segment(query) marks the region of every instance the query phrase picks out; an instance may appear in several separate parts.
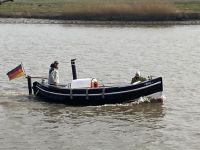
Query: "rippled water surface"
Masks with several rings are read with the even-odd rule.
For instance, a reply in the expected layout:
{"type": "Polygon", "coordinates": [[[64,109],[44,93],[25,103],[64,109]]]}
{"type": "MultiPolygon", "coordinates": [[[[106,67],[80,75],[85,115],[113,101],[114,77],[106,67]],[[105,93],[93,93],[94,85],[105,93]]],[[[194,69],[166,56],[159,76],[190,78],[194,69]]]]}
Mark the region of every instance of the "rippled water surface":
{"type": "Polygon", "coordinates": [[[164,150],[179,149],[200,149],[200,128],[199,130],[200,118],[200,84],[199,80],[200,74],[200,26],[195,26],[133,27],[93,26],[80,26],[57,24],[0,24],[0,84],[0,149],[27,150],[71,149],[92,150],[101,150],[122,149],[127,150],[134,149],[151,150],[160,149],[164,150]],[[101,80],[105,84],[130,82],[131,78],[136,71],[140,70],[144,76],[153,75],[163,77],[164,85],[164,94],[166,98],[163,104],[155,103],[132,104],[122,105],[109,105],[94,107],[69,107],[59,104],[51,104],[39,101],[35,98],[27,95],[27,81],[23,78],[17,79],[9,82],[6,73],[22,62],[23,63],[27,74],[34,76],[47,76],[49,66],[52,61],[57,60],[60,62],[59,66],[61,82],[64,83],[70,82],[71,78],[70,58],[77,58],[78,78],[91,77],[95,77],[101,80]]]}

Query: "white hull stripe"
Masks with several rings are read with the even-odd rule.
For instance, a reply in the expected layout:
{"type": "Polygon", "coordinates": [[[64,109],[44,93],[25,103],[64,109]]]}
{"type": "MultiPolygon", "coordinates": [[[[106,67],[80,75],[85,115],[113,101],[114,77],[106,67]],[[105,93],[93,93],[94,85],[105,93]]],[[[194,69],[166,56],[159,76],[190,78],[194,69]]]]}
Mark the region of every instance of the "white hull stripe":
{"type": "MultiPolygon", "coordinates": [[[[75,94],[71,93],[73,94],[68,94],[58,93],[47,91],[43,89],[38,86],[37,87],[37,88],[44,92],[51,94],[63,96],[71,96],[69,95],[74,96],[86,96],[86,95],[89,96],[101,96],[103,93],[97,94],[89,94],[87,95],[86,93],[84,94],[75,94]]],[[[155,85],[161,84],[161,81],[157,82],[153,84],[143,87],[135,89],[123,91],[117,92],[104,93],[104,96],[105,95],[111,95],[123,93],[127,93],[141,90],[148,88],[155,85]]]]}

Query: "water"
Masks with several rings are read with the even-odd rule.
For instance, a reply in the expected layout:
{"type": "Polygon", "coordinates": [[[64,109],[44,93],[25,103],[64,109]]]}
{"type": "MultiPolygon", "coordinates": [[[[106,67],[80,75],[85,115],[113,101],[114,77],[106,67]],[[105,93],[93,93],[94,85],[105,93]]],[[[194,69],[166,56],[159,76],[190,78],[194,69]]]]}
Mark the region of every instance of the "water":
{"type": "Polygon", "coordinates": [[[0,149],[28,150],[67,149],[96,150],[102,149],[106,150],[115,149],[122,149],[126,150],[135,149],[149,150],[160,149],[164,150],[175,149],[200,149],[199,141],[200,135],[199,125],[200,123],[200,102],[199,98],[200,88],[199,79],[200,73],[199,69],[200,65],[200,26],[167,26],[147,27],[143,26],[135,27],[105,26],[81,26],[57,24],[0,24],[0,53],[1,51],[0,63],[0,149]],[[163,104],[147,103],[142,104],[112,105],[108,105],[96,107],[69,107],[59,104],[51,104],[39,101],[35,97],[28,96],[27,83],[24,78],[17,79],[9,82],[6,73],[22,62],[25,68],[27,74],[34,76],[47,76],[48,70],[50,63],[57,59],[60,63],[59,66],[61,82],[66,83],[72,79],[70,64],[70,58],[77,58],[78,78],[91,77],[95,77],[101,80],[105,84],[130,82],[132,76],[139,69],[144,76],[152,75],[162,76],[164,81],[164,94],[166,98],[163,104]]]}

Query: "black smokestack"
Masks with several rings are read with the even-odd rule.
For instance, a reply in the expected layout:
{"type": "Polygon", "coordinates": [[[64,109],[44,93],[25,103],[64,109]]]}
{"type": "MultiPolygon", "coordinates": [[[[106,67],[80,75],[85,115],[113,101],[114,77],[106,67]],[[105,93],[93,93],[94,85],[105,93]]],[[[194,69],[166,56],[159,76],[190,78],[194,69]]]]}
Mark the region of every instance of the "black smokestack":
{"type": "Polygon", "coordinates": [[[76,59],[71,59],[71,64],[72,70],[73,80],[76,80],[77,78],[76,67],[75,63],[76,59]]]}

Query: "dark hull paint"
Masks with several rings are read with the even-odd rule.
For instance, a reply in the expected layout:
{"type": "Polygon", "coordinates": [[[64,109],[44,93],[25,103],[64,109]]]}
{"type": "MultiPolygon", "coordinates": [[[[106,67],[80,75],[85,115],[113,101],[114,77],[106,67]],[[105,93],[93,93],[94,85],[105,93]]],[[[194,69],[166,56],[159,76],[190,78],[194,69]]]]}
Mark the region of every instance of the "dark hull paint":
{"type": "Polygon", "coordinates": [[[38,82],[34,82],[33,85],[34,94],[39,97],[43,100],[56,103],[62,103],[67,105],[80,106],[98,105],[109,104],[126,103],[136,101],[134,100],[143,96],[147,96],[158,92],[162,92],[163,90],[162,78],[158,76],[158,78],[150,80],[134,85],[128,84],[130,85],[124,86],[103,87],[97,88],[90,88],[74,89],[58,87],[45,85],[41,84],[38,82]]]}

